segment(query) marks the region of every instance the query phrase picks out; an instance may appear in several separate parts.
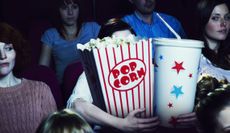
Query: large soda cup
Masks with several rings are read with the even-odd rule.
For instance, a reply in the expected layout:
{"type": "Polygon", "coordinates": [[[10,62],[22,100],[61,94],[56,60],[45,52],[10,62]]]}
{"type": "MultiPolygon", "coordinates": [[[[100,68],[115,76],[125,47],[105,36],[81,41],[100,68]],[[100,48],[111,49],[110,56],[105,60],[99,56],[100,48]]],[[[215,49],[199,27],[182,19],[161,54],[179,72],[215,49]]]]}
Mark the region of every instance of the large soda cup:
{"type": "Polygon", "coordinates": [[[154,77],[155,99],[155,105],[156,115],[159,116],[162,126],[169,127],[177,127],[177,119],[178,115],[193,112],[196,90],[196,85],[198,76],[199,58],[200,60],[201,50],[204,46],[202,41],[185,39],[178,39],[160,38],[156,38],[152,41],[155,45],[155,55],[154,59],[155,63],[154,77]]]}

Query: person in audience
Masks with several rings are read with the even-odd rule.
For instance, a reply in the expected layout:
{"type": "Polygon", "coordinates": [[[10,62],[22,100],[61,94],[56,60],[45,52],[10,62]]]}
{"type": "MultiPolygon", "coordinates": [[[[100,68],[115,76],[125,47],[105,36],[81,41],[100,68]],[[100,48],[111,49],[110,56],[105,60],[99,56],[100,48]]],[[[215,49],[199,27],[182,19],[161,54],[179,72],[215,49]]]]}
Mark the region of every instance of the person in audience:
{"type": "Polygon", "coordinates": [[[38,129],[36,133],[93,133],[93,131],[91,127],[80,115],[73,111],[69,109],[63,109],[63,110],[55,112],[49,115],[41,124],[38,129]]]}
{"type": "MultiPolygon", "coordinates": [[[[227,5],[225,0],[200,0],[197,5],[197,19],[199,23],[199,31],[196,33],[199,34],[199,35],[197,39],[204,41],[205,48],[202,50],[202,54],[200,59],[199,74],[201,76],[204,74],[208,74],[218,79],[218,80],[222,80],[226,79],[226,80],[230,81],[230,73],[229,68],[230,70],[229,57],[229,51],[226,50],[228,46],[226,46],[225,42],[229,32],[230,24],[230,18],[229,9],[227,5]]],[[[179,115],[178,120],[178,124],[185,125],[189,126],[189,125],[193,126],[193,125],[197,126],[197,120],[195,112],[192,113],[187,114],[179,115]]]]}
{"type": "MultiPolygon", "coordinates": [[[[144,38],[156,38],[160,37],[167,38],[176,38],[176,37],[163,22],[157,15],[158,14],[176,31],[181,37],[182,38],[186,38],[186,35],[184,30],[180,22],[174,17],[167,14],[155,12],[154,10],[155,8],[156,0],[129,0],[129,1],[133,6],[135,11],[131,14],[125,15],[122,19],[131,26],[137,35],[138,36],[144,38]]],[[[154,45],[152,48],[152,57],[154,60],[154,45]]]]}
{"type": "Polygon", "coordinates": [[[29,80],[24,78],[18,78],[15,76],[13,71],[23,67],[23,65],[26,66],[27,55],[27,51],[26,42],[23,38],[19,31],[18,31],[6,23],[1,22],[0,25],[0,107],[0,133],[34,133],[42,120],[44,118],[50,113],[56,110],[57,107],[50,89],[46,84],[42,82],[29,80]]]}
{"type": "Polygon", "coordinates": [[[201,30],[197,33],[201,33],[198,39],[204,41],[205,47],[202,51],[202,54],[200,66],[200,73],[207,73],[220,80],[226,78],[229,82],[230,80],[230,55],[229,48],[227,40],[226,42],[229,33],[230,25],[230,15],[229,8],[225,0],[201,0],[198,5],[198,15],[199,25],[198,29],[200,29],[201,30]]]}
{"type": "MultiPolygon", "coordinates": [[[[156,2],[155,0],[128,0],[133,4],[134,8],[134,13],[124,16],[122,19],[132,27],[137,35],[142,37],[149,38],[163,37],[168,38],[176,38],[174,34],[170,31],[160,19],[157,15],[158,12],[155,12],[154,10],[156,2]]],[[[163,13],[159,13],[159,14],[175,31],[183,38],[187,37],[186,36],[184,31],[179,21],[174,17],[163,13]]]]}
{"type": "MultiPolygon", "coordinates": [[[[156,130],[159,124],[159,122],[158,117],[146,118],[141,118],[137,116],[146,110],[144,108],[138,109],[135,110],[129,113],[125,118],[121,118],[111,115],[94,105],[92,97],[86,77],[85,73],[82,74],[81,74],[75,86],[72,94],[69,99],[67,103],[67,108],[71,108],[76,111],[85,118],[88,122],[93,124],[95,125],[99,125],[104,127],[108,127],[108,129],[103,128],[98,132],[135,132],[152,131],[152,132],[156,130]]],[[[102,27],[99,34],[99,38],[102,38],[107,36],[111,36],[113,35],[118,37],[122,36],[124,37],[130,35],[133,31],[131,27],[126,23],[118,19],[114,19],[110,20],[104,25],[102,27]]]]}
{"type": "Polygon", "coordinates": [[[203,77],[197,86],[198,90],[197,91],[199,92],[197,96],[198,103],[195,110],[197,115],[197,119],[199,120],[200,128],[200,132],[203,133],[229,133],[230,131],[229,125],[230,123],[230,115],[229,117],[230,111],[230,84],[225,84],[229,82],[223,81],[218,81],[216,78],[212,77],[203,77]]]}
{"type": "Polygon", "coordinates": [[[79,0],[58,0],[58,7],[60,19],[60,23],[58,23],[56,27],[48,29],[42,36],[41,38],[42,44],[43,42],[42,49],[39,64],[47,66],[49,66],[51,61],[51,56],[52,58],[53,56],[55,65],[57,78],[61,84],[64,71],[67,65],[75,61],[76,61],[80,60],[80,56],[77,50],[76,49],[76,44],[81,43],[83,44],[88,42],[91,38],[96,38],[98,35],[100,27],[97,23],[93,22],[89,22],[83,23],[81,21],[81,15],[80,17],[81,10],[79,2],[79,0]]]}

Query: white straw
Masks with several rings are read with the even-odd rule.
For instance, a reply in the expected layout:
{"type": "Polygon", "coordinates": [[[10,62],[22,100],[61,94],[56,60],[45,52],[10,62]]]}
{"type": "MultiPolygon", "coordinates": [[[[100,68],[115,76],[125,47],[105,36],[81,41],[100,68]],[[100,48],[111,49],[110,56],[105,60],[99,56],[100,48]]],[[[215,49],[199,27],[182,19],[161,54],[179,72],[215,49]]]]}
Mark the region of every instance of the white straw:
{"type": "Polygon", "coordinates": [[[177,34],[179,33],[176,33],[174,29],[158,14],[160,13],[156,13],[156,14],[166,26],[176,37],[177,39],[181,39],[181,37],[177,34]]]}

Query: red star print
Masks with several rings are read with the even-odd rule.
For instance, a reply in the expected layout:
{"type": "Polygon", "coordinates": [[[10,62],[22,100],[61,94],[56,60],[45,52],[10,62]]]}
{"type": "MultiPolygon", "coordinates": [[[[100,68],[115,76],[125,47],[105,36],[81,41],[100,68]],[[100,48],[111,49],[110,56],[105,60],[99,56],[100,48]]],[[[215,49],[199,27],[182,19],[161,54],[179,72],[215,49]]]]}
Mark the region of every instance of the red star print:
{"type": "Polygon", "coordinates": [[[189,74],[189,76],[191,79],[193,75],[191,74],[189,74]]]}
{"type": "Polygon", "coordinates": [[[178,64],[175,60],[175,66],[171,68],[173,69],[176,69],[177,70],[177,74],[179,74],[180,70],[185,70],[185,68],[183,68],[182,64],[183,66],[183,62],[179,63],[178,64]]]}
{"type": "Polygon", "coordinates": [[[171,108],[173,107],[173,104],[172,103],[168,103],[168,107],[171,108]]]}
{"type": "Polygon", "coordinates": [[[170,123],[173,127],[177,127],[176,126],[178,122],[177,123],[177,118],[173,116],[171,116],[171,118],[169,122],[169,125],[170,123]]]}

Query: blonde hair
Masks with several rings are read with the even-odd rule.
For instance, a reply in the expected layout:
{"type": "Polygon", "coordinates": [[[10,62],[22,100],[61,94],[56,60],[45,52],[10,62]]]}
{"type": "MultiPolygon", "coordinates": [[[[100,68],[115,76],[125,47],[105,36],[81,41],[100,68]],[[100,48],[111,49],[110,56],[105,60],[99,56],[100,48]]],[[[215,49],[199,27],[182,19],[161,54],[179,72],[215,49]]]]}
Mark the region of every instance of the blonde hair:
{"type": "Polygon", "coordinates": [[[89,124],[79,115],[75,112],[69,109],[64,109],[58,112],[55,112],[48,116],[41,124],[37,131],[37,133],[93,133],[93,131],[89,124]]]}

